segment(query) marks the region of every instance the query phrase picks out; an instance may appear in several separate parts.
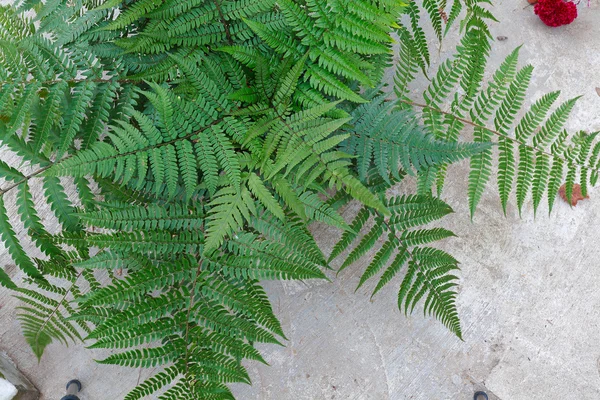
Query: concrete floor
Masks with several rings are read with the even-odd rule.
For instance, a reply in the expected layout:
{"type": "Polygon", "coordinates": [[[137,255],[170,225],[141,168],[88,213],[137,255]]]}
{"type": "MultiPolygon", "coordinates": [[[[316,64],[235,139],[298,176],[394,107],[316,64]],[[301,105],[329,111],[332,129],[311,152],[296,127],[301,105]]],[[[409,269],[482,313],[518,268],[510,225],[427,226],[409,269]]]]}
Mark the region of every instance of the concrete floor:
{"type": "MultiPolygon", "coordinates": [[[[289,340],[286,347],[261,346],[269,366],[247,363],[254,386],[235,385],[233,389],[239,399],[284,400],[316,399],[435,400],[471,399],[475,389],[486,388],[492,399],[600,400],[600,256],[600,239],[595,228],[600,220],[600,199],[596,192],[574,209],[559,201],[551,218],[542,209],[535,222],[529,205],[520,220],[513,204],[504,218],[493,183],[486,192],[473,223],[468,220],[465,180],[468,163],[454,165],[444,197],[457,212],[444,220],[444,225],[460,236],[441,244],[462,262],[461,282],[458,305],[464,331],[464,343],[453,336],[439,323],[418,313],[407,319],[396,310],[397,287],[390,285],[369,302],[369,285],[354,293],[362,267],[350,267],[333,282],[270,283],[266,285],[289,340]]],[[[530,96],[536,98],[548,91],[563,89],[563,99],[583,94],[568,125],[571,130],[600,130],[600,97],[594,89],[600,86],[600,0],[594,0],[588,9],[582,0],[579,18],[569,27],[553,29],[543,26],[524,1],[498,1],[493,11],[501,22],[492,27],[493,34],[509,38],[494,45],[492,64],[496,64],[515,47],[523,43],[521,62],[536,66],[530,96]]],[[[91,361],[103,355],[74,345],[68,350],[57,344],[50,345],[39,364],[21,337],[12,299],[0,291],[0,349],[7,352],[49,400],[60,399],[65,381],[77,376],[86,385],[81,400],[120,400],[131,386],[153,371],[100,366],[91,361]]],[[[314,231],[327,253],[338,234],[317,226],[314,231]]],[[[4,250],[0,250],[0,265],[12,263],[4,250]]],[[[452,47],[452,38],[442,48],[441,57],[452,47]]],[[[410,182],[398,190],[410,188],[410,182]]]]}

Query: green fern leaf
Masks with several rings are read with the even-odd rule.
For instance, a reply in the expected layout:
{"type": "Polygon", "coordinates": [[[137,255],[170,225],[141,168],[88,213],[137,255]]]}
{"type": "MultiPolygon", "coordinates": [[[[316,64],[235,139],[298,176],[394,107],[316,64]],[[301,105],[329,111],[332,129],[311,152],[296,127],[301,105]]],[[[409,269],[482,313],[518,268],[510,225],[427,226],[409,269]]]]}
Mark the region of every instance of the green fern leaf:
{"type": "Polygon", "coordinates": [[[519,149],[519,164],[518,169],[516,191],[518,208],[520,213],[526,197],[533,182],[534,158],[533,152],[530,147],[521,146],[519,149]]]}
{"type": "Polygon", "coordinates": [[[534,214],[535,214],[540,203],[547,186],[550,172],[549,157],[545,154],[541,152],[538,152],[536,157],[535,168],[533,175],[532,191],[533,199],[534,214]]]}
{"type": "Polygon", "coordinates": [[[24,336],[36,356],[40,359],[46,346],[54,339],[56,339],[66,344],[68,340],[74,341],[77,339],[81,340],[81,336],[71,321],[67,321],[64,316],[61,308],[66,308],[66,300],[67,290],[60,288],[53,289],[50,285],[46,289],[56,290],[61,297],[61,300],[54,300],[36,291],[25,289],[19,289],[19,295],[15,297],[22,301],[26,305],[18,307],[20,311],[18,318],[21,322],[24,336]]]}
{"type": "Polygon", "coordinates": [[[279,83],[279,86],[273,97],[273,101],[272,102],[274,107],[277,108],[284,102],[289,100],[293,94],[296,88],[299,79],[301,75],[304,70],[304,65],[308,55],[305,55],[300,61],[296,63],[282,79],[279,83]]]}
{"type": "Polygon", "coordinates": [[[433,28],[438,40],[442,41],[442,17],[440,11],[444,8],[435,0],[423,0],[423,6],[427,12],[431,21],[433,28]]]}
{"type": "Polygon", "coordinates": [[[560,92],[552,92],[545,95],[534,103],[531,108],[520,121],[515,130],[517,140],[523,143],[526,142],[543,120],[553,103],[556,101],[560,94],[560,92]]]}
{"type": "Polygon", "coordinates": [[[39,119],[36,123],[36,129],[33,133],[34,149],[35,152],[40,152],[48,143],[48,138],[53,127],[58,123],[60,115],[58,112],[67,86],[66,83],[62,82],[51,86],[48,90],[48,95],[39,119]]]}
{"type": "Polygon", "coordinates": [[[96,209],[95,195],[92,191],[90,187],[90,182],[86,178],[80,177],[76,177],[78,178],[74,178],[74,182],[77,188],[77,192],[81,201],[83,207],[86,211],[90,211],[96,209]]]}
{"type": "Polygon", "coordinates": [[[362,207],[359,212],[350,225],[348,230],[344,231],[341,238],[335,245],[327,261],[330,262],[337,257],[350,246],[350,245],[358,235],[361,230],[368,219],[370,214],[367,208],[362,207]]]}
{"type": "Polygon", "coordinates": [[[371,296],[372,297],[378,292],[397,275],[400,271],[403,265],[410,259],[411,255],[408,250],[406,246],[401,246],[396,250],[398,251],[394,259],[390,264],[386,270],[382,275],[371,296]]]}
{"type": "Polygon", "coordinates": [[[124,208],[117,208],[112,210],[105,205],[101,205],[103,209],[99,211],[78,214],[81,220],[90,226],[129,231],[134,230],[153,230],[157,229],[164,230],[200,230],[204,224],[203,215],[196,210],[190,209],[180,204],[173,204],[168,207],[160,206],[155,204],[151,204],[147,206],[132,206],[124,208]]]}
{"type": "Polygon", "coordinates": [[[580,97],[576,97],[567,101],[559,106],[550,116],[540,131],[540,132],[533,136],[533,146],[542,148],[548,146],[561,132],[571,111],[580,97]]]}
{"type": "Polygon", "coordinates": [[[425,71],[425,67],[430,65],[430,57],[429,46],[427,45],[427,41],[426,36],[422,27],[419,22],[420,16],[420,10],[415,1],[410,1],[407,7],[406,6],[406,11],[410,18],[411,30],[412,28],[415,46],[422,58],[421,65],[422,70],[425,71]]]}
{"type": "MultiPolygon", "coordinates": [[[[164,2],[161,0],[142,0],[133,4],[108,25],[103,28],[107,30],[116,30],[125,27],[146,14],[153,11],[160,6],[164,2]]],[[[95,9],[96,10],[101,10],[106,7],[112,8],[113,6],[121,2],[111,1],[95,9]]]]}
{"type": "Polygon", "coordinates": [[[32,105],[36,102],[37,98],[36,99],[37,92],[40,88],[40,85],[37,81],[26,86],[21,97],[17,102],[12,112],[9,120],[6,126],[7,130],[5,135],[11,135],[15,133],[20,129],[30,113],[32,105]]]}
{"type": "Polygon", "coordinates": [[[208,253],[221,245],[225,237],[234,233],[240,229],[245,221],[250,220],[250,216],[256,214],[255,206],[249,191],[243,186],[239,192],[231,187],[226,187],[219,190],[210,204],[211,209],[209,213],[206,231],[206,236],[205,253],[208,253]]]}
{"type": "Polygon", "coordinates": [[[79,131],[86,113],[87,108],[92,98],[95,85],[92,81],[85,81],[77,86],[73,97],[72,104],[68,109],[65,118],[65,123],[60,137],[60,141],[58,150],[57,159],[60,159],[73,143],[73,140],[79,131]]]}
{"type": "Polygon", "coordinates": [[[89,115],[82,128],[84,132],[82,139],[81,149],[87,149],[101,136],[110,117],[110,112],[112,104],[115,101],[119,87],[115,82],[101,83],[97,87],[95,95],[91,105],[91,115],[89,115]]]}
{"type": "Polygon", "coordinates": [[[432,187],[438,176],[438,169],[435,167],[429,167],[421,170],[417,176],[417,194],[423,196],[427,196],[432,194],[432,187]]]}
{"type": "Polygon", "coordinates": [[[499,147],[500,155],[499,153],[498,176],[498,187],[502,206],[504,214],[506,215],[506,207],[513,185],[515,174],[515,166],[514,147],[510,139],[504,138],[500,142],[499,147]]]}
{"type": "Polygon", "coordinates": [[[27,182],[24,182],[19,185],[16,202],[21,219],[25,228],[30,236],[43,253],[51,257],[60,255],[63,252],[58,248],[49,240],[45,237],[46,231],[35,209],[31,193],[27,182]]]}
{"type": "Polygon", "coordinates": [[[48,176],[44,178],[44,191],[52,210],[66,231],[76,231],[80,229],[79,221],[74,208],[68,198],[63,187],[60,182],[59,178],[48,176]]]}
{"type": "Polygon", "coordinates": [[[468,181],[469,183],[468,187],[469,207],[471,218],[473,218],[477,206],[482,196],[485,186],[487,183],[491,174],[492,160],[492,150],[485,150],[485,151],[476,155],[471,158],[471,168],[468,181]]]}
{"type": "Polygon", "coordinates": [[[168,344],[160,347],[145,349],[136,349],[125,352],[112,355],[102,360],[96,361],[101,364],[111,364],[132,367],[141,367],[146,368],[158,366],[175,360],[182,354],[172,345],[168,344]]]}
{"type": "MultiPolygon", "coordinates": [[[[4,244],[15,263],[21,269],[29,276],[35,279],[43,279],[41,274],[29,258],[20,244],[10,223],[5,205],[3,196],[0,196],[0,236],[4,244]]],[[[15,288],[14,283],[10,280],[5,272],[3,271],[0,282],[6,287],[11,288],[15,288]]]]}
{"type": "Polygon", "coordinates": [[[59,242],[76,246],[96,246],[100,248],[110,248],[114,251],[128,253],[133,252],[143,254],[151,253],[155,255],[174,254],[201,250],[204,242],[201,232],[193,231],[186,231],[176,234],[169,231],[146,231],[120,232],[112,234],[93,234],[83,235],[78,233],[65,235],[51,238],[59,242]]]}
{"type": "Polygon", "coordinates": [[[227,241],[227,247],[231,253],[220,258],[212,257],[207,267],[212,270],[220,271],[224,274],[233,278],[254,279],[327,279],[320,269],[323,266],[314,262],[301,253],[297,253],[285,248],[282,244],[265,240],[258,241],[256,235],[241,233],[227,241]]]}
{"type": "Polygon", "coordinates": [[[25,176],[16,169],[10,166],[3,161],[0,160],[0,176],[6,180],[14,182],[19,183],[25,180],[25,176]]]}
{"type": "Polygon", "coordinates": [[[259,176],[251,172],[248,179],[248,187],[250,190],[266,209],[279,219],[284,220],[285,218],[284,212],[282,208],[269,191],[265,186],[259,176]]]}
{"type": "MultiPolygon", "coordinates": [[[[154,269],[137,271],[130,275],[124,280],[115,281],[111,286],[105,287],[95,291],[84,297],[81,301],[83,307],[92,306],[101,306],[103,305],[115,307],[120,309],[125,308],[129,302],[140,302],[146,294],[158,290],[168,288],[183,280],[189,280],[194,267],[194,262],[188,258],[183,258],[173,262],[162,262],[160,270],[154,269]]],[[[138,344],[127,345],[121,347],[131,347],[138,344]]]]}
{"type": "Polygon", "coordinates": [[[382,246],[366,269],[361,277],[358,285],[356,289],[357,290],[370,278],[376,274],[385,266],[387,262],[391,257],[394,250],[398,244],[397,240],[394,234],[390,233],[386,242],[382,246]]]}
{"type": "Polygon", "coordinates": [[[400,240],[404,245],[408,246],[412,246],[425,244],[444,239],[450,237],[457,236],[452,232],[443,228],[433,228],[431,229],[422,229],[411,231],[404,231],[401,236],[400,240]]]}
{"type": "Polygon", "coordinates": [[[199,163],[200,168],[203,174],[203,179],[210,193],[213,194],[216,192],[218,181],[218,163],[212,143],[206,132],[201,132],[198,137],[198,141],[195,146],[196,153],[199,163]]]}
{"type": "MultiPolygon", "coordinates": [[[[164,164],[165,180],[168,192],[168,197],[173,198],[177,190],[177,185],[179,176],[178,172],[177,155],[176,151],[173,145],[166,145],[161,148],[162,160],[164,164]]],[[[125,183],[127,180],[125,177],[124,179],[125,183]]]]}
{"type": "Polygon", "coordinates": [[[453,212],[452,208],[441,200],[433,197],[427,196],[410,195],[390,198],[387,203],[388,208],[393,213],[389,223],[398,229],[403,230],[417,226],[423,225],[443,217],[448,214],[453,212]]]}
{"type": "Polygon", "coordinates": [[[377,219],[374,226],[366,233],[360,242],[352,251],[345,260],[338,270],[338,274],[346,268],[355,262],[359,259],[371,249],[383,233],[383,222],[381,219],[377,219]]]}
{"type": "Polygon", "coordinates": [[[192,144],[188,141],[178,141],[176,145],[178,159],[184,185],[186,192],[186,199],[190,200],[196,188],[198,179],[197,165],[195,159],[192,144]]]}
{"type": "Polygon", "coordinates": [[[172,382],[176,378],[179,373],[179,369],[175,366],[171,366],[147,379],[139,385],[138,385],[125,396],[125,400],[139,400],[157,391],[172,382]]]}
{"type": "Polygon", "coordinates": [[[348,229],[348,227],[342,216],[333,208],[321,200],[317,194],[306,191],[297,197],[304,206],[304,215],[312,220],[318,221],[343,229],[348,229]]]}
{"type": "Polygon", "coordinates": [[[427,295],[424,308],[425,313],[432,314],[442,321],[446,326],[460,338],[462,334],[454,300],[457,294],[450,289],[456,284],[452,282],[456,277],[448,273],[457,269],[456,261],[440,250],[429,248],[418,248],[413,251],[414,261],[409,261],[408,271],[402,282],[398,297],[399,308],[408,312],[409,308],[413,310],[419,300],[427,295]]]}
{"type": "Polygon", "coordinates": [[[413,45],[410,35],[406,29],[402,28],[398,30],[398,34],[400,37],[400,46],[398,62],[396,69],[396,73],[394,77],[394,90],[398,99],[406,99],[409,92],[408,84],[413,81],[417,73],[418,61],[417,61],[420,57],[413,45]]]}
{"type": "Polygon", "coordinates": [[[214,126],[210,128],[210,132],[207,136],[211,142],[216,157],[223,168],[227,177],[236,190],[240,190],[240,184],[241,180],[240,175],[240,168],[238,160],[233,147],[230,141],[225,135],[220,127],[214,126]]]}

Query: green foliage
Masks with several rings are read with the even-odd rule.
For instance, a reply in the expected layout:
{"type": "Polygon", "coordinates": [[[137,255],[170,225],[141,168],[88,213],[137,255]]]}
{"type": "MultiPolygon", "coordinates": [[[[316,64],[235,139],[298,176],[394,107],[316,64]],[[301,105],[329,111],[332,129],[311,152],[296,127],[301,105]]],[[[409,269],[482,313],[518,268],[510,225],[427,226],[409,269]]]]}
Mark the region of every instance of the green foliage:
{"type": "Polygon", "coordinates": [[[16,292],[15,297],[22,301],[22,305],[18,307],[20,312],[18,316],[23,330],[24,337],[39,360],[42,356],[45,347],[54,340],[61,342],[65,345],[70,341],[75,343],[82,340],[82,334],[89,333],[90,329],[87,324],[69,320],[69,316],[75,311],[70,302],[81,295],[81,287],[96,285],[94,276],[86,274],[64,265],[69,265],[77,255],[73,253],[64,253],[56,256],[49,260],[35,260],[37,270],[46,277],[60,278],[63,283],[59,286],[40,279],[30,279],[28,283],[35,283],[35,290],[24,288],[15,288],[16,292]]]}
{"type": "MultiPolygon", "coordinates": [[[[425,128],[438,138],[450,141],[457,141],[461,131],[467,124],[474,128],[474,140],[478,143],[490,143],[497,136],[498,152],[489,147],[471,157],[468,190],[469,207],[472,217],[493,174],[493,167],[497,165],[497,182],[502,208],[506,214],[509,197],[514,190],[519,215],[528,196],[532,196],[534,213],[546,194],[550,212],[560,185],[566,178],[569,185],[577,181],[583,188],[595,184],[597,173],[589,173],[599,166],[596,153],[592,150],[600,145],[594,143],[596,134],[580,133],[571,138],[564,129],[567,119],[578,98],[567,100],[551,111],[559,96],[559,92],[550,93],[535,101],[519,120],[518,115],[524,109],[525,95],[533,70],[531,66],[517,68],[519,48],[515,49],[496,70],[488,84],[484,82],[483,74],[486,58],[482,58],[479,49],[489,49],[488,36],[477,26],[468,31],[456,55],[443,63],[424,94],[425,104],[415,103],[405,99],[402,108],[410,104],[421,110],[425,128]],[[453,96],[451,112],[442,111],[444,103],[453,96]],[[487,126],[493,120],[493,129],[487,126]]],[[[432,167],[427,173],[419,175],[420,193],[431,193],[431,187],[437,184],[437,193],[441,193],[445,177],[446,168],[432,167]]],[[[406,79],[396,78],[398,95],[405,93],[406,79]]]]}
{"type": "MultiPolygon", "coordinates": [[[[389,198],[385,204],[392,214],[386,219],[381,213],[362,207],[350,225],[352,230],[345,231],[334,247],[330,256],[331,260],[352,249],[344,258],[338,272],[361,260],[375,248],[375,243],[382,243],[376,253],[372,256],[359,281],[357,290],[370,279],[379,275],[378,281],[372,292],[373,296],[405,269],[398,293],[398,307],[406,313],[412,312],[419,301],[424,298],[424,312],[435,316],[461,339],[462,333],[455,303],[456,292],[452,289],[456,286],[457,277],[452,272],[458,269],[458,261],[444,251],[423,245],[455,235],[451,232],[441,228],[424,229],[420,227],[442,218],[453,211],[449,206],[439,199],[427,196],[409,195],[389,198]],[[363,229],[372,217],[373,221],[371,228],[363,229]],[[359,232],[363,232],[363,236],[359,239],[359,232]]],[[[377,176],[371,184],[382,184],[374,182],[382,179],[377,176]]]]}
{"type": "Polygon", "coordinates": [[[399,178],[399,170],[420,172],[428,167],[454,162],[488,150],[489,146],[485,143],[480,144],[468,143],[462,144],[437,140],[431,135],[423,131],[413,113],[407,110],[391,112],[394,108],[398,107],[398,101],[388,101],[385,94],[380,94],[368,103],[357,107],[352,114],[352,128],[349,132],[349,138],[345,140],[342,147],[346,152],[356,155],[359,178],[364,180],[372,166],[376,168],[379,176],[389,182],[390,173],[394,178],[399,178]]]}
{"type": "Polygon", "coordinates": [[[0,285],[12,290],[22,303],[19,314],[25,338],[38,358],[51,342],[85,341],[91,348],[112,349],[101,363],[132,367],[162,367],[124,397],[129,400],[160,394],[161,399],[232,399],[227,383],[251,383],[243,359],[264,362],[254,343],[282,344],[286,339],[260,280],[329,279],[330,262],[342,256],[339,272],[369,256],[359,287],[376,280],[373,294],[398,277],[398,308],[409,314],[422,302],[424,313],[435,317],[460,338],[462,334],[455,301],[458,260],[430,244],[454,235],[444,228],[426,226],[453,211],[431,192],[434,185],[440,194],[448,164],[469,158],[471,163],[468,196],[473,213],[493,172],[495,150],[489,142],[498,135],[498,188],[504,210],[514,188],[520,211],[531,192],[536,210],[547,192],[550,208],[565,175],[568,196],[577,180],[584,191],[598,180],[600,149],[593,134],[580,133],[570,139],[563,128],[576,99],[567,101],[551,111],[559,93],[543,96],[517,121],[533,68],[517,68],[518,49],[507,58],[486,86],[483,79],[491,45],[487,21],[495,19],[477,0],[402,2],[394,0],[235,0],[224,2],[199,0],[67,1],[26,1],[0,9],[0,141],[10,158],[0,161],[0,239],[20,271],[16,274],[0,269],[0,285]],[[463,35],[455,57],[442,63],[424,94],[425,104],[412,103],[409,86],[420,71],[430,75],[431,53],[420,18],[424,10],[439,41],[457,20],[463,35]],[[308,227],[316,221],[341,230],[341,237],[327,260],[308,227]],[[392,59],[395,39],[401,51],[394,78],[396,101],[382,92],[381,80],[392,59]],[[417,194],[389,195],[389,190],[408,174],[416,178],[417,194]],[[358,203],[359,213],[347,224],[340,210],[350,202],[358,203]],[[475,144],[458,141],[466,125],[474,126],[475,144]],[[24,250],[31,241],[39,258],[24,250]],[[55,230],[46,228],[47,219],[58,222],[55,230]],[[485,127],[493,119],[494,129],[485,127]]]}

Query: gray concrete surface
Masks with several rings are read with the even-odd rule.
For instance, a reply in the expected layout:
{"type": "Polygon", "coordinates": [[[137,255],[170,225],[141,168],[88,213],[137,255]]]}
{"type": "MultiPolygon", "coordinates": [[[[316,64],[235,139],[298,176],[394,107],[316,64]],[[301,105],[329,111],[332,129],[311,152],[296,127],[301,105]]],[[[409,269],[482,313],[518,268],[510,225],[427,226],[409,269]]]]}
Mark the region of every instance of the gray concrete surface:
{"type": "MultiPolygon", "coordinates": [[[[362,268],[358,265],[347,269],[333,283],[315,282],[267,283],[267,288],[289,339],[286,347],[261,346],[269,366],[247,363],[254,386],[235,385],[233,389],[239,399],[284,400],[302,399],[447,400],[471,399],[474,389],[487,388],[491,399],[514,400],[537,399],[560,400],[600,400],[600,254],[600,238],[596,231],[600,218],[600,198],[597,191],[573,210],[560,201],[549,219],[542,208],[535,222],[529,205],[520,220],[512,204],[506,217],[502,216],[494,184],[487,189],[473,224],[468,220],[465,180],[468,165],[464,163],[453,166],[444,199],[457,211],[443,222],[460,236],[442,244],[463,263],[458,304],[464,332],[464,343],[448,333],[440,323],[417,312],[407,319],[396,310],[397,283],[381,291],[373,301],[369,301],[369,285],[354,293],[362,268]]],[[[548,91],[563,89],[562,99],[583,94],[568,125],[570,129],[600,130],[600,98],[594,88],[600,84],[600,1],[593,0],[589,9],[582,0],[579,18],[569,27],[554,29],[544,27],[524,1],[497,1],[493,11],[502,22],[491,27],[494,35],[508,36],[507,40],[494,44],[492,64],[496,64],[517,45],[523,44],[521,64],[532,63],[536,68],[530,93],[533,99],[548,91]]],[[[47,399],[56,400],[64,393],[64,383],[76,376],[86,385],[81,400],[119,400],[132,385],[153,371],[116,368],[94,364],[93,360],[103,355],[72,345],[68,350],[59,344],[50,345],[39,364],[21,336],[15,316],[15,302],[0,290],[0,349],[7,351],[47,399]]],[[[314,230],[325,251],[329,251],[338,234],[317,226],[314,230]]],[[[0,248],[0,265],[12,264],[6,252],[0,248]]],[[[452,43],[449,39],[439,55],[444,58],[452,43]]],[[[398,191],[412,188],[408,182],[398,191]]]]}
{"type": "Polygon", "coordinates": [[[0,352],[0,378],[5,380],[13,386],[12,388],[5,388],[6,392],[0,391],[0,398],[10,398],[14,400],[39,400],[39,391],[34,386],[18,369],[14,362],[8,357],[6,353],[0,352]],[[11,394],[11,390],[16,391],[11,394]]]}

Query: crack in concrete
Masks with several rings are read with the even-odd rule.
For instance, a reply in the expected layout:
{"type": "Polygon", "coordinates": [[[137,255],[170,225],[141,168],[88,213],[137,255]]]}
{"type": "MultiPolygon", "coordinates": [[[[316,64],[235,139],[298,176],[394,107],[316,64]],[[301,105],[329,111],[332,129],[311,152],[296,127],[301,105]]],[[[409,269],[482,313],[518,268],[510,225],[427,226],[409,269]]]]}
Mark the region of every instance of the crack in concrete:
{"type": "Polygon", "coordinates": [[[374,343],[377,348],[381,362],[381,365],[384,371],[385,379],[386,386],[388,395],[388,399],[391,399],[391,393],[388,373],[381,347],[373,330],[369,324],[367,324],[367,326],[373,338],[374,343]]]}

